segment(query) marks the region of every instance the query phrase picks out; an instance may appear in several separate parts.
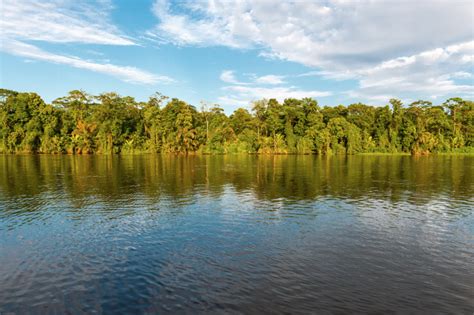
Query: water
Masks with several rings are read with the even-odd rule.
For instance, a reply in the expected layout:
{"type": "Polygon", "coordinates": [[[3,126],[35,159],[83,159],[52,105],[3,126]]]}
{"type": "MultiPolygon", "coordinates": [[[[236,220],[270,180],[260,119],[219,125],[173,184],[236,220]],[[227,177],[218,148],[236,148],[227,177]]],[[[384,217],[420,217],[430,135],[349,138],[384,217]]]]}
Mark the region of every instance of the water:
{"type": "Polygon", "coordinates": [[[474,157],[454,157],[362,156],[323,158],[308,156],[219,156],[185,157],[142,155],[133,156],[0,156],[0,313],[43,313],[47,314],[118,313],[123,314],[158,313],[286,313],[331,312],[474,313],[474,157]]]}

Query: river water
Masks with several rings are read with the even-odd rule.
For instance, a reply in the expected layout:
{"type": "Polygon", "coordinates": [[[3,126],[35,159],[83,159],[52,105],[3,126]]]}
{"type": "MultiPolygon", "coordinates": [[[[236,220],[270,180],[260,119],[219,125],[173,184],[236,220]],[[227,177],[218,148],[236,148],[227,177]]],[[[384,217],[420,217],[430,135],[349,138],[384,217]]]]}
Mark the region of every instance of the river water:
{"type": "Polygon", "coordinates": [[[221,313],[309,313],[342,312],[461,313],[472,314],[474,310],[474,157],[464,156],[359,156],[337,157],[291,156],[166,156],[154,155],[120,156],[20,156],[2,155],[0,159],[0,313],[88,314],[221,313]]]}

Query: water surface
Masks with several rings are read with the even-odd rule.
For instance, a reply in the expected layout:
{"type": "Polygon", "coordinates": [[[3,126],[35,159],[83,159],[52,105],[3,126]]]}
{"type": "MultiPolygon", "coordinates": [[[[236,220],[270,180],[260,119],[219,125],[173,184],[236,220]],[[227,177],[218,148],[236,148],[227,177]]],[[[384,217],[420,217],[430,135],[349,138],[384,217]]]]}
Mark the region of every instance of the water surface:
{"type": "Polygon", "coordinates": [[[148,155],[132,156],[0,156],[0,313],[112,313],[131,314],[152,313],[265,312],[270,313],[349,312],[474,313],[474,158],[466,156],[411,157],[407,156],[358,156],[325,158],[309,156],[224,156],[184,157],[148,155]]]}

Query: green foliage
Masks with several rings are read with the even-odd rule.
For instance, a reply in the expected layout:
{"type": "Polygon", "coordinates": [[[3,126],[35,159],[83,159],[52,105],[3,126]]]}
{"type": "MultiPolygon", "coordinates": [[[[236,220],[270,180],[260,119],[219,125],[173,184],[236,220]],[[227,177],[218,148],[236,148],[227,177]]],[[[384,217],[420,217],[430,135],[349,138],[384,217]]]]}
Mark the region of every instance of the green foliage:
{"type": "Polygon", "coordinates": [[[215,154],[238,153],[283,154],[344,154],[371,153],[410,153],[414,155],[436,153],[472,153],[474,145],[474,102],[453,97],[439,106],[421,100],[404,107],[400,100],[392,99],[389,105],[376,107],[359,103],[346,106],[320,107],[314,99],[287,99],[281,104],[275,99],[254,101],[251,112],[240,107],[228,117],[219,105],[203,105],[200,112],[194,107],[176,98],[169,100],[157,92],[146,102],[137,102],[131,97],[110,93],[92,96],[78,89],[47,104],[36,93],[22,93],[0,88],[0,152],[7,153],[31,152],[36,153],[67,153],[74,154],[140,152],[188,154],[193,153],[215,154]]]}

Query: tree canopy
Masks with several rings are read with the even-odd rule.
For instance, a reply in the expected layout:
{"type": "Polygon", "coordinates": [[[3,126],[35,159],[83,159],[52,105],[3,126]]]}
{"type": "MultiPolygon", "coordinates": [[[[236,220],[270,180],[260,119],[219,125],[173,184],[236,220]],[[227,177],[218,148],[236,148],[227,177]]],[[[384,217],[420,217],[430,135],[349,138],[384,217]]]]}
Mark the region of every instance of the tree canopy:
{"type": "Polygon", "coordinates": [[[65,153],[76,154],[132,152],[195,153],[221,154],[230,153],[307,154],[352,154],[374,152],[424,154],[446,152],[474,152],[474,101],[452,98],[439,105],[420,100],[404,106],[400,100],[392,99],[386,106],[371,106],[360,103],[343,106],[330,106],[320,107],[315,99],[287,99],[281,104],[275,99],[253,101],[250,109],[239,108],[228,117],[219,105],[205,104],[199,109],[176,98],[170,99],[158,93],[151,96],[147,102],[138,102],[132,97],[109,93],[93,96],[77,89],[47,105],[38,94],[0,89],[0,153],[65,153]]]}

